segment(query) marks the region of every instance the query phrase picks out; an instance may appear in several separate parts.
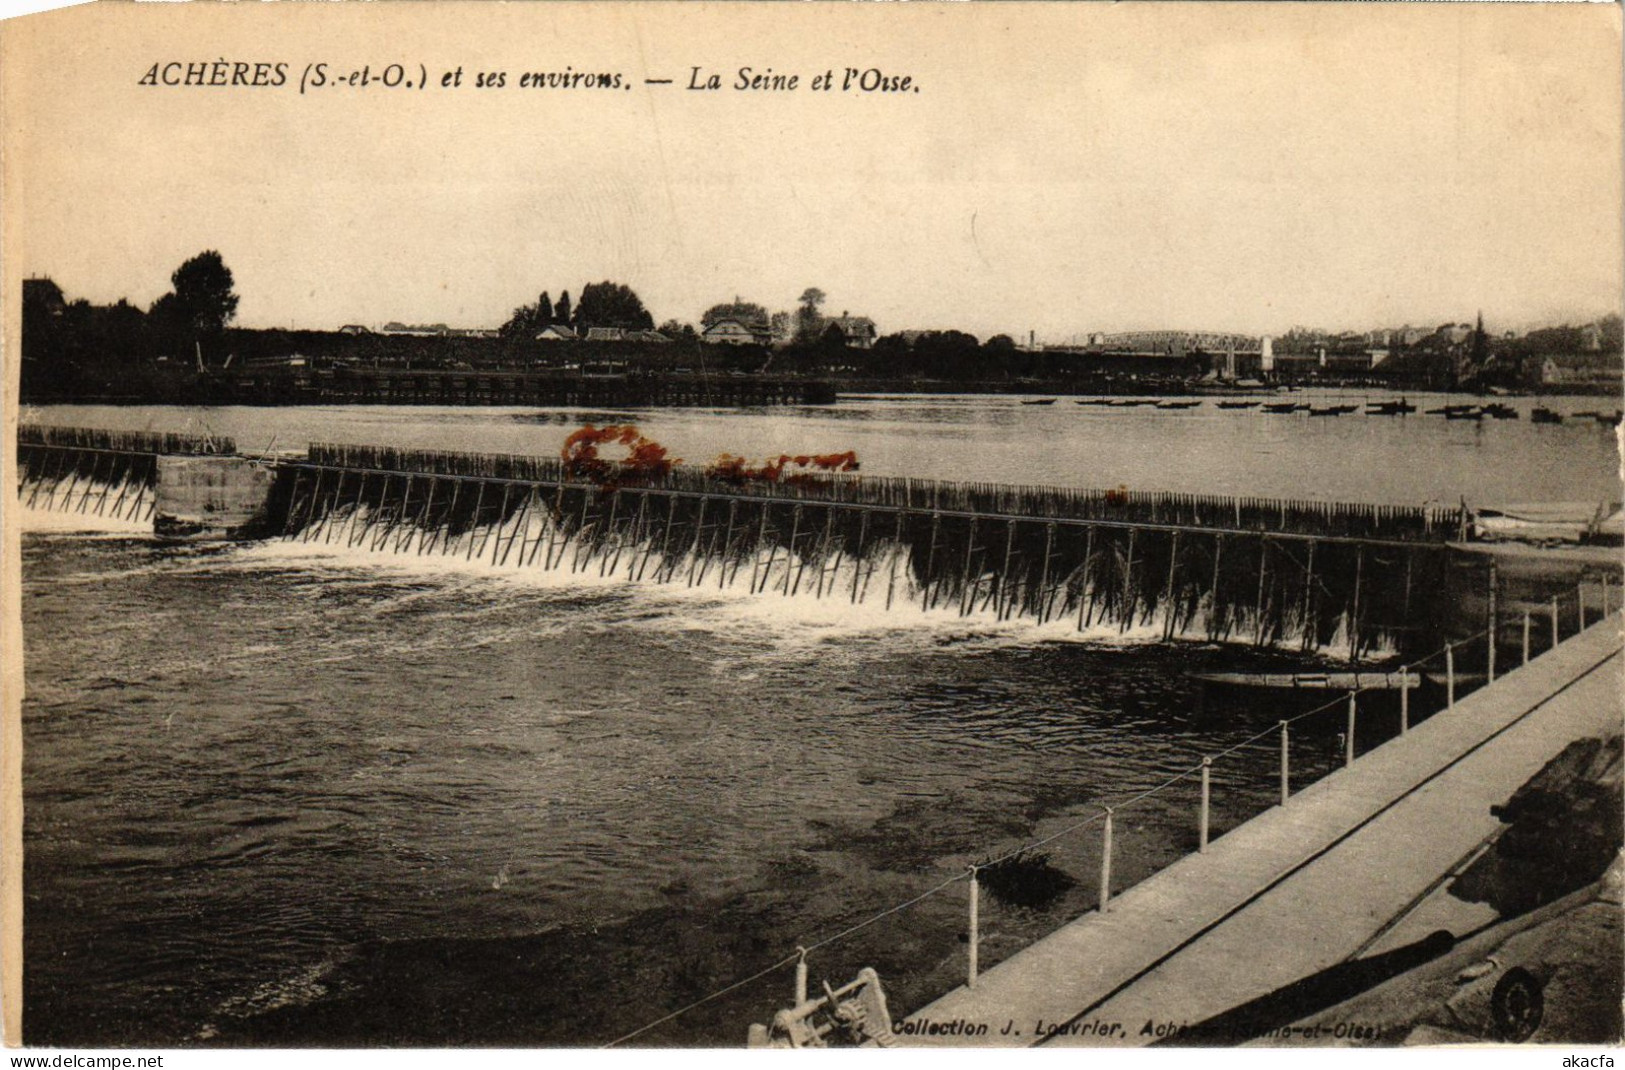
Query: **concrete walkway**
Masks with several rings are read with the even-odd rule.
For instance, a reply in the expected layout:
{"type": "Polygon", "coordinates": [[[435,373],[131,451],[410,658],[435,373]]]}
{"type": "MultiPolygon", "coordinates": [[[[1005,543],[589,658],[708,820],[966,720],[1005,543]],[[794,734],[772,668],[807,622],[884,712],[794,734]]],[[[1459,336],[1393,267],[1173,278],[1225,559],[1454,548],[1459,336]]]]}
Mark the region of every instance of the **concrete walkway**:
{"type": "Polygon", "coordinates": [[[1500,824],[1490,813],[1573,739],[1621,728],[1622,714],[1620,617],[1616,614],[1370,753],[1212,843],[1206,855],[1192,854],[1112,899],[1109,912],[1087,914],[981,975],[974,989],[959,988],[899,1022],[899,1046],[1036,1045],[1145,1045],[1348,959],[1500,824]]]}

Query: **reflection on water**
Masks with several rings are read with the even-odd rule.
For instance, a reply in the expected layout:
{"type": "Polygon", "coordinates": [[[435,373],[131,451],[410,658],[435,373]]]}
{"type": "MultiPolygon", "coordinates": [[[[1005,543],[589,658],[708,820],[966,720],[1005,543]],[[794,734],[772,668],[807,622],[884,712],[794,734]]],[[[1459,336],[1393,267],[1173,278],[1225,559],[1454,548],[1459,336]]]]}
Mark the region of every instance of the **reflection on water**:
{"type": "MultiPolygon", "coordinates": [[[[948,479],[1373,502],[1390,504],[1617,500],[1619,461],[1613,431],[1590,419],[1538,426],[1528,416],[1537,403],[1568,413],[1609,407],[1599,398],[1512,399],[1519,420],[1455,421],[1419,413],[1404,417],[1271,415],[1255,410],[1219,410],[1212,398],[1187,411],[1077,405],[1068,397],[1051,406],[1023,406],[1017,396],[845,397],[835,406],[752,410],[659,409],[614,411],[573,409],[367,406],[270,408],[202,408],[45,406],[39,420],[119,429],[208,430],[233,436],[243,449],[302,447],[314,441],[553,455],[574,425],[631,421],[688,463],[707,464],[722,452],[751,457],[857,450],[866,473],[948,479]]],[[[1289,395],[1314,404],[1379,400],[1393,395],[1346,390],[1289,395]]],[[[1462,400],[1459,396],[1410,394],[1419,411],[1462,400]]]]}

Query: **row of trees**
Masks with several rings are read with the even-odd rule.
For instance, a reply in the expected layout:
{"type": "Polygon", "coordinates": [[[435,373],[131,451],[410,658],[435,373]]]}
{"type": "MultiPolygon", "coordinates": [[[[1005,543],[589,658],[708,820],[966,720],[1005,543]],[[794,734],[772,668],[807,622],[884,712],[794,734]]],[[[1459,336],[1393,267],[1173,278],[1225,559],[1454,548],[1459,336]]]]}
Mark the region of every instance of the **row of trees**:
{"type": "MultiPolygon", "coordinates": [[[[626,285],[605,281],[583,287],[579,302],[573,305],[568,290],[563,291],[556,303],[545,290],[535,302],[518,306],[499,332],[504,338],[528,338],[550,325],[570,326],[580,334],[593,327],[616,327],[626,329],[650,329],[655,322],[637,294],[626,285]]],[[[819,288],[809,288],[800,296],[794,316],[787,312],[770,312],[763,304],[738,298],[711,306],[702,313],[698,330],[673,318],[660,324],[660,330],[672,338],[692,338],[726,319],[769,332],[776,341],[810,343],[819,339],[829,326],[820,309],[827,297],[819,288]]]]}
{"type": "Polygon", "coordinates": [[[581,289],[579,301],[573,305],[568,290],[563,290],[556,304],[545,290],[535,303],[518,306],[499,332],[504,337],[533,337],[535,333],[550,325],[568,326],[583,334],[593,326],[645,331],[654,327],[654,320],[636,293],[628,286],[606,280],[588,284],[581,289]]]}

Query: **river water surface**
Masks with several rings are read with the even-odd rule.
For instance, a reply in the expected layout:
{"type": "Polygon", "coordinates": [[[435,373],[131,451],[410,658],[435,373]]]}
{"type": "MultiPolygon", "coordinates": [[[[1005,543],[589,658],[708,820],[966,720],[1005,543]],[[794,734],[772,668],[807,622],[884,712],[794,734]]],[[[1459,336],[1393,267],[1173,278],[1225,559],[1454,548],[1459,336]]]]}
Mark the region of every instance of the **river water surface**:
{"type": "MultiPolygon", "coordinates": [[[[1270,711],[1197,709],[1187,670],[1291,663],[1277,654],[1089,634],[1066,641],[1032,627],[813,600],[645,585],[281,542],[218,547],[159,543],[140,530],[77,531],[83,519],[33,515],[24,541],[26,1038],[33,1044],[587,1044],[607,1042],[962,874],[965,868],[1065,828],[1272,724],[1270,711]]],[[[231,434],[244,450],[332,441],[551,454],[579,422],[630,419],[687,460],[855,449],[873,474],[1413,503],[1617,499],[1613,434],[1595,424],[1284,417],[1202,408],[1185,412],[1021,405],[1013,398],[870,398],[787,412],[656,411],[631,413],[441,408],[160,409],[52,407],[32,416],[51,423],[231,434]]],[[[838,984],[873,964],[901,1014],[963,977],[965,884],[959,883],[813,953],[811,975],[838,984]]],[[[1050,867],[1076,882],[1042,903],[985,902],[981,961],[991,964],[1093,904],[1099,834],[1090,828],[1044,846],[1050,867]]],[[[1193,847],[1195,784],[1185,780],[1120,814],[1116,885],[1121,888],[1193,847]]],[[[783,968],[635,1038],[635,1043],[735,1045],[789,999],[790,969],[783,968]]],[[[1274,753],[1264,746],[1238,751],[1215,768],[1216,832],[1270,804],[1274,753]]],[[[1329,731],[1299,743],[1305,777],[1327,768],[1337,744],[1329,731]]]]}

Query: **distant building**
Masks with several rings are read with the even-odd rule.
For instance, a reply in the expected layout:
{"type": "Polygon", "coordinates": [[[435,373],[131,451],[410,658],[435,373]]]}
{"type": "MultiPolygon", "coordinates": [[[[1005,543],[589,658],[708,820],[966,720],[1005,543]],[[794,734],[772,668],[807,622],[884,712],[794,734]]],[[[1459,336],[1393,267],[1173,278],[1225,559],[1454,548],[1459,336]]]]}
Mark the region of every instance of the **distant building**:
{"type": "Polygon", "coordinates": [[[628,338],[635,341],[659,344],[669,344],[672,340],[658,330],[648,329],[628,332],[628,338]]]}
{"type": "Polygon", "coordinates": [[[841,316],[833,319],[829,322],[839,328],[847,346],[864,349],[872,348],[877,336],[876,327],[872,319],[862,316],[854,317],[843,311],[841,316]]]}
{"type": "Polygon", "coordinates": [[[340,333],[348,335],[363,335],[373,333],[366,326],[355,324],[343,325],[339,330],[340,333]]]}
{"type": "Polygon", "coordinates": [[[1602,349],[1602,329],[1599,324],[1593,323],[1581,327],[1581,350],[1588,352],[1596,352],[1602,349]]]}
{"type": "Polygon", "coordinates": [[[624,328],[614,327],[590,327],[586,336],[587,341],[599,342],[604,341],[626,341],[628,332],[624,328]]]}
{"type": "Polygon", "coordinates": [[[1556,355],[1545,358],[1541,367],[1541,381],[1544,386],[1593,387],[1605,387],[1617,392],[1625,382],[1625,369],[1618,354],[1585,353],[1573,355],[1556,355]]]}
{"type": "Polygon", "coordinates": [[[742,345],[751,344],[767,346],[772,343],[773,337],[771,329],[765,325],[745,323],[737,319],[726,318],[717,321],[702,331],[700,337],[705,343],[742,345]]]}
{"type": "Polygon", "coordinates": [[[537,341],[578,341],[578,336],[573,328],[565,324],[549,324],[534,335],[537,341]]]}
{"type": "Polygon", "coordinates": [[[22,286],[23,305],[28,308],[36,308],[43,311],[52,318],[58,318],[64,315],[66,304],[65,297],[59,286],[48,277],[24,278],[22,286]]]}

